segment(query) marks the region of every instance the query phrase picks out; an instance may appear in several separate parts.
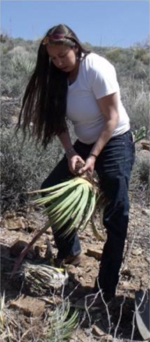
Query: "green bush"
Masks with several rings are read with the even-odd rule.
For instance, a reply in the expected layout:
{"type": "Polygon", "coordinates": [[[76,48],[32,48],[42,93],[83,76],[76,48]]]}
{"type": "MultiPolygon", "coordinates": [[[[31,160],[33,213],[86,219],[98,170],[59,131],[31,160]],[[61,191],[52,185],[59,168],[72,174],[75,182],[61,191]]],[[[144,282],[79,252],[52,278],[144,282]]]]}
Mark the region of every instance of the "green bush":
{"type": "Polygon", "coordinates": [[[123,49],[117,48],[113,48],[115,49],[111,49],[106,52],[106,58],[112,62],[116,63],[124,61],[124,54],[122,50],[123,49]]]}
{"type": "Polygon", "coordinates": [[[146,49],[142,49],[144,48],[137,47],[135,50],[135,59],[142,61],[144,64],[149,64],[150,60],[150,58],[149,51],[146,49]]]}

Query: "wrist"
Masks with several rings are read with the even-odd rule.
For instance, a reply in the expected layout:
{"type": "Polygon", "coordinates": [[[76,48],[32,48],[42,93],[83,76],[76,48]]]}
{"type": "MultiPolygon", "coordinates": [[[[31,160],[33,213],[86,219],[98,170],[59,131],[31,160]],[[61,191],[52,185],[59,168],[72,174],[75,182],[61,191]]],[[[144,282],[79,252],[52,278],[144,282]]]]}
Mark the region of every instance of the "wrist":
{"type": "Polygon", "coordinates": [[[66,150],[66,156],[67,158],[71,157],[76,153],[73,147],[69,148],[71,149],[66,150]]]}
{"type": "Polygon", "coordinates": [[[95,161],[98,157],[99,156],[94,153],[90,153],[89,156],[90,157],[94,157],[95,159],[95,161]]]}

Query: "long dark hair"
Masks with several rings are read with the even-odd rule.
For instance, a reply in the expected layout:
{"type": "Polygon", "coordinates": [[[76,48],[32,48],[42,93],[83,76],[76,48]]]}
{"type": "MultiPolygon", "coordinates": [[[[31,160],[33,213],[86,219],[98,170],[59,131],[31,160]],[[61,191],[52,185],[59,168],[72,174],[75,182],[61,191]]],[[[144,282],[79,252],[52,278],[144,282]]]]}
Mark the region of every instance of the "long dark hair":
{"type": "Polygon", "coordinates": [[[17,131],[21,126],[25,135],[26,135],[26,131],[32,127],[32,132],[36,137],[37,141],[41,140],[45,148],[53,137],[61,133],[66,130],[66,122],[65,118],[66,114],[66,104],[68,84],[68,73],[66,73],[57,68],[51,61],[46,49],[46,43],[52,40],[52,44],[64,44],[73,46],[73,42],[78,48],[78,58],[81,58],[82,52],[86,55],[90,52],[88,49],[84,48],[74,32],[66,25],[59,25],[50,29],[42,40],[39,47],[35,69],[31,78],[28,84],[24,95],[21,109],[17,126],[17,131]],[[64,39],[61,39],[63,35],[64,39]]]}

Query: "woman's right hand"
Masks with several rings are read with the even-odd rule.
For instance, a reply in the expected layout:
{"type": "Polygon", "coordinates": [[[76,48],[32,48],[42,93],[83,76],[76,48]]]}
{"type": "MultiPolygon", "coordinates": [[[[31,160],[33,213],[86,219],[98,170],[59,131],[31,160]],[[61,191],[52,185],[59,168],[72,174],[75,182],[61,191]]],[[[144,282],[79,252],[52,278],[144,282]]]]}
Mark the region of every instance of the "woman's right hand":
{"type": "Polygon", "coordinates": [[[78,170],[85,165],[85,161],[77,154],[76,153],[72,154],[73,155],[67,157],[69,169],[72,174],[76,175],[78,174],[78,170]]]}

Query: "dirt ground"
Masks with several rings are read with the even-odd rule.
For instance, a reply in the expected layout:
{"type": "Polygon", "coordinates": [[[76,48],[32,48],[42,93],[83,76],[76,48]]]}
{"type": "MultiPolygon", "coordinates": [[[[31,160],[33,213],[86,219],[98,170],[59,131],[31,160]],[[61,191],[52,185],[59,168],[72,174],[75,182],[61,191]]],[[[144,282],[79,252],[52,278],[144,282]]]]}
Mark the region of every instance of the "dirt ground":
{"type": "MultiPolygon", "coordinates": [[[[76,267],[72,265],[66,266],[69,277],[68,282],[63,289],[43,295],[33,293],[28,289],[23,286],[22,278],[17,275],[11,279],[10,275],[16,260],[21,251],[11,248],[17,240],[29,242],[35,234],[35,232],[43,226],[46,219],[42,215],[40,211],[32,208],[28,208],[19,212],[6,214],[1,223],[1,236],[0,240],[1,248],[1,295],[5,294],[5,305],[1,315],[1,332],[3,337],[0,341],[15,341],[19,342],[28,341],[44,342],[48,324],[47,315],[52,315],[57,306],[60,305],[69,299],[72,309],[76,308],[79,312],[79,323],[78,327],[73,334],[70,341],[75,342],[114,341],[114,337],[119,341],[143,341],[137,327],[135,316],[135,292],[141,289],[146,290],[149,285],[149,275],[148,268],[150,259],[149,252],[149,222],[150,210],[141,203],[136,203],[132,201],[132,194],[130,193],[131,201],[130,220],[123,264],[121,269],[120,278],[115,301],[108,307],[100,307],[96,310],[91,308],[91,310],[76,306],[77,301],[81,298],[89,295],[93,287],[98,272],[102,251],[105,239],[105,232],[101,231],[104,241],[97,241],[93,234],[89,224],[84,232],[79,232],[80,239],[82,247],[82,260],[80,265],[76,267]],[[22,306],[17,303],[24,298],[22,306]]],[[[25,260],[29,263],[44,265],[50,263],[49,258],[45,258],[47,247],[47,237],[52,247],[53,255],[56,256],[57,251],[50,228],[35,244],[25,260]]],[[[99,217],[97,213],[95,220],[97,227],[99,226],[99,217]]]]}

